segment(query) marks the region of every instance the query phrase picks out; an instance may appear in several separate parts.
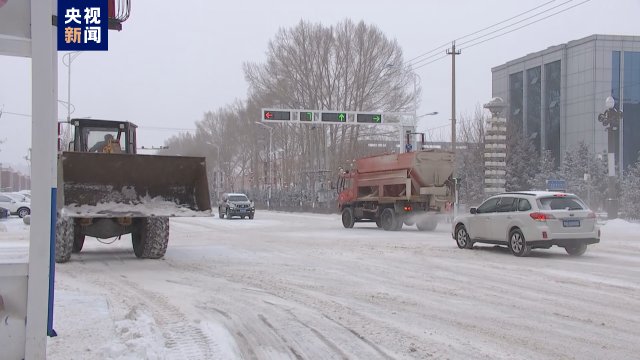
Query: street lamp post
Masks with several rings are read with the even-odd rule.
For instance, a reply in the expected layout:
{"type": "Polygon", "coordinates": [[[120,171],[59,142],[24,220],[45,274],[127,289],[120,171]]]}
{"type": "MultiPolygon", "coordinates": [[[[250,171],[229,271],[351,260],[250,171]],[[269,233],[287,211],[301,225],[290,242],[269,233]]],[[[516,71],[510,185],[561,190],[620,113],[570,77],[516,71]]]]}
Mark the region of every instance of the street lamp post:
{"type": "Polygon", "coordinates": [[[272,154],[272,138],[273,128],[264,124],[260,122],[254,122],[257,124],[269,130],[269,150],[267,155],[268,169],[268,174],[269,178],[268,183],[268,191],[267,206],[270,210],[272,187],[272,180],[273,182],[272,173],[272,164],[271,160],[272,154]]]}
{"type": "Polygon", "coordinates": [[[220,172],[221,174],[220,167],[220,146],[209,141],[207,141],[207,144],[212,146],[216,148],[217,154],[217,161],[214,169],[215,177],[215,190],[216,198],[218,201],[219,197],[221,179],[220,172]]]}
{"type": "Polygon", "coordinates": [[[70,98],[71,94],[71,64],[78,56],[82,54],[82,52],[77,51],[75,52],[69,52],[63,55],[62,61],[64,65],[68,67],[68,87],[67,110],[67,122],[70,122],[71,106],[70,98]],[[67,59],[65,63],[65,58],[67,59]]]}
{"type": "Polygon", "coordinates": [[[410,135],[417,134],[421,134],[422,136],[422,146],[426,145],[425,144],[425,139],[426,135],[425,132],[422,132],[418,131],[418,119],[428,116],[438,115],[438,111],[434,111],[417,116],[414,117],[415,120],[414,127],[413,131],[406,131],[407,143],[408,145],[410,142],[410,135]]]}
{"type": "MultiPolygon", "coordinates": [[[[406,126],[406,124],[400,124],[399,130],[400,130],[399,138],[400,146],[400,152],[407,151],[411,151],[411,147],[412,147],[408,141],[410,133],[415,132],[417,123],[418,97],[418,90],[421,79],[419,75],[411,70],[410,68],[398,65],[392,64],[386,64],[384,68],[398,70],[407,74],[412,78],[413,84],[413,127],[409,126],[406,126]],[[407,142],[405,144],[405,138],[407,142]]],[[[429,114],[425,114],[424,116],[429,114]]]]}
{"type": "Polygon", "coordinates": [[[609,177],[607,205],[608,218],[611,219],[617,218],[618,210],[618,198],[616,190],[616,171],[615,166],[619,157],[619,147],[618,145],[620,124],[622,120],[623,113],[615,108],[615,100],[610,96],[605,100],[606,110],[598,116],[598,121],[601,122],[608,134],[608,173],[609,177]]]}

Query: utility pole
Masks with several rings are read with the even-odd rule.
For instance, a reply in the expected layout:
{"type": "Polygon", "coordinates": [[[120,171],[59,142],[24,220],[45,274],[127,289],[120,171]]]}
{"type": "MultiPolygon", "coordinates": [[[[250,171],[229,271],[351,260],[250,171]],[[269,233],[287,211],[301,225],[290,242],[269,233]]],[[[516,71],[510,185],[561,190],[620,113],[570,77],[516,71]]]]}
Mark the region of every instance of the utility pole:
{"type": "Polygon", "coordinates": [[[460,55],[461,51],[456,49],[455,45],[455,41],[453,41],[451,49],[446,50],[447,54],[452,56],[452,118],[451,137],[452,145],[452,149],[455,155],[456,143],[456,89],[455,74],[456,70],[455,65],[455,59],[456,55],[460,55]]]}
{"type": "Polygon", "coordinates": [[[458,198],[457,181],[455,168],[456,156],[456,105],[455,101],[456,97],[455,82],[455,59],[456,55],[460,55],[461,51],[456,49],[454,40],[451,49],[446,50],[447,54],[452,56],[452,109],[451,140],[452,150],[454,157],[454,164],[452,177],[454,180],[454,198],[453,215],[454,219],[457,215],[458,207],[458,198]]]}

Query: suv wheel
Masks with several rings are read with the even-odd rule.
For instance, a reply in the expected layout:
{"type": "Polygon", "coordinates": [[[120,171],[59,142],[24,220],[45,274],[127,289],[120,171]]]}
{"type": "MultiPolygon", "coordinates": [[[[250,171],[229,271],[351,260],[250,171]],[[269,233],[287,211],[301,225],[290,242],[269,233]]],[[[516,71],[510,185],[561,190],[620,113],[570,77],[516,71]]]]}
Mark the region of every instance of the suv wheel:
{"type": "Polygon", "coordinates": [[[510,232],[509,239],[509,247],[513,254],[518,257],[523,257],[528,255],[531,251],[531,247],[527,244],[525,239],[520,229],[515,229],[510,232]]]}
{"type": "Polygon", "coordinates": [[[459,225],[456,229],[456,234],[455,232],[457,246],[461,249],[469,249],[473,248],[473,244],[464,225],[459,225]]]}
{"type": "Polygon", "coordinates": [[[30,215],[30,209],[25,207],[21,207],[23,208],[18,209],[17,214],[20,218],[24,218],[25,216],[30,215]]]}
{"type": "Polygon", "coordinates": [[[565,250],[569,255],[574,256],[580,256],[584,254],[586,252],[587,246],[586,244],[580,244],[578,245],[565,247],[565,250]]]}

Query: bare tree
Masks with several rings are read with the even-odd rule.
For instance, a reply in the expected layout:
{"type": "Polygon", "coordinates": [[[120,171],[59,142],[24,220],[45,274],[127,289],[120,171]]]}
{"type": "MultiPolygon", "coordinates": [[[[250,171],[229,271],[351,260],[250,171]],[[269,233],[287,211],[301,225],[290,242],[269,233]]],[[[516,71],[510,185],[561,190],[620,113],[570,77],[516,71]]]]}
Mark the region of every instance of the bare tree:
{"type": "MultiPolygon", "coordinates": [[[[395,40],[389,40],[377,27],[347,20],[336,25],[328,27],[303,21],[293,28],[280,30],[268,45],[267,58],[264,63],[245,63],[245,78],[249,82],[251,101],[263,107],[272,107],[331,110],[345,110],[406,111],[410,109],[421,90],[413,88],[413,74],[404,64],[401,49],[395,40]]],[[[352,157],[357,148],[357,140],[365,130],[355,126],[341,126],[305,127],[301,129],[279,126],[276,141],[279,145],[286,147],[284,154],[288,168],[282,168],[287,182],[295,182],[294,175],[288,169],[304,168],[332,170],[352,157]]]]}

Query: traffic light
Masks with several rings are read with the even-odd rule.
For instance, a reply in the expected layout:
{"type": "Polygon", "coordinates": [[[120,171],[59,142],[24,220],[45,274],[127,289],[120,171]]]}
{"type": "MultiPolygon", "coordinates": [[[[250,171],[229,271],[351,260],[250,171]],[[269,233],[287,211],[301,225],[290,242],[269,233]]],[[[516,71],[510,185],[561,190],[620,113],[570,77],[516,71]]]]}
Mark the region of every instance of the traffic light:
{"type": "Polygon", "coordinates": [[[264,110],[263,113],[263,120],[291,120],[291,113],[290,111],[270,110],[264,110]]]}
{"type": "Polygon", "coordinates": [[[314,118],[314,113],[312,112],[299,112],[299,120],[301,121],[312,122],[314,118]]]}
{"type": "Polygon", "coordinates": [[[345,113],[340,112],[336,113],[327,113],[323,112],[321,115],[321,121],[332,122],[346,122],[347,120],[347,114],[345,113]]]}
{"type": "Polygon", "coordinates": [[[382,114],[370,114],[358,113],[356,119],[357,123],[382,123],[382,114]]]}

